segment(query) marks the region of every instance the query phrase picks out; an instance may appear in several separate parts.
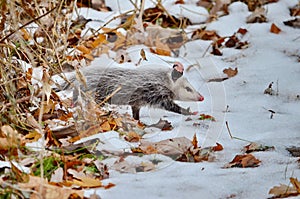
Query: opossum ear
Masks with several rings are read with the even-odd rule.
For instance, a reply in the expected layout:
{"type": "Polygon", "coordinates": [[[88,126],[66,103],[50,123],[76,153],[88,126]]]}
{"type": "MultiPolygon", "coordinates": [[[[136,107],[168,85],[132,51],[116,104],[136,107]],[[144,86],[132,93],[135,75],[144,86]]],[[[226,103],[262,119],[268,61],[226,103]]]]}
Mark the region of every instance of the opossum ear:
{"type": "Polygon", "coordinates": [[[171,75],[172,79],[174,82],[181,77],[182,77],[183,73],[184,72],[180,72],[174,68],[172,71],[171,75]]]}

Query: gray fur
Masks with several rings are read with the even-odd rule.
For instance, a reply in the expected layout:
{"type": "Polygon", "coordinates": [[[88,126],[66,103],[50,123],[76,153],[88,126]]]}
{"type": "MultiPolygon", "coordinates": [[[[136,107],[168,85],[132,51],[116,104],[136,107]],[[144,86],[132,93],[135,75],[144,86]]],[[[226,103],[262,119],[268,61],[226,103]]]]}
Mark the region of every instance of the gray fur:
{"type": "MultiPolygon", "coordinates": [[[[85,71],[84,74],[86,76],[88,88],[84,89],[82,85],[80,90],[88,90],[93,92],[96,103],[100,103],[121,85],[121,89],[107,101],[110,103],[120,105],[130,105],[132,108],[133,117],[139,120],[139,111],[142,106],[150,106],[160,108],[177,113],[187,115],[192,114],[187,110],[177,105],[173,100],[192,101],[198,101],[202,97],[192,86],[184,76],[174,78],[171,77],[172,71],[171,69],[123,69],[110,67],[111,68],[104,69],[98,68],[97,70],[85,71]]],[[[73,97],[75,101],[78,97],[78,92],[74,92],[73,97]]]]}

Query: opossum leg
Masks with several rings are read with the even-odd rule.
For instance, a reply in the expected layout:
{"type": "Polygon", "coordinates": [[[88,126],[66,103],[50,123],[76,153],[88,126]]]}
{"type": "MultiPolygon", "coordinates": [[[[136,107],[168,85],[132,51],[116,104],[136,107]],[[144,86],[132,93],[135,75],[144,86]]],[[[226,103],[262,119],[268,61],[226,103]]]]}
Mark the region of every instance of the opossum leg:
{"type": "Polygon", "coordinates": [[[167,110],[173,112],[185,115],[192,115],[192,113],[187,109],[181,107],[172,101],[168,101],[170,100],[166,101],[163,101],[161,104],[162,107],[167,110]]]}
{"type": "Polygon", "coordinates": [[[140,107],[136,106],[131,106],[132,110],[132,114],[134,119],[139,120],[139,115],[140,107]]]}

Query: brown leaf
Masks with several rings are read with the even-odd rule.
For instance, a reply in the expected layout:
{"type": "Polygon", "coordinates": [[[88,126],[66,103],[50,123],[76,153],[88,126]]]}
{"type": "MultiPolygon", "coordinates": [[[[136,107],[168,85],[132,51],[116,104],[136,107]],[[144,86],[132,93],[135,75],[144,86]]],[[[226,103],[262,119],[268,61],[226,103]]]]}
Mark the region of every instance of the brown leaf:
{"type": "Polygon", "coordinates": [[[99,34],[95,40],[91,43],[91,45],[93,48],[97,48],[99,46],[104,43],[106,43],[106,36],[103,34],[99,34]]]}
{"type": "Polygon", "coordinates": [[[147,61],[146,55],[144,49],[142,49],[141,48],[140,53],[142,60],[146,60],[147,61]]]}
{"type": "Polygon", "coordinates": [[[261,161],[257,159],[251,154],[247,154],[243,155],[236,155],[234,159],[228,164],[224,166],[224,168],[228,168],[239,167],[243,168],[250,167],[257,167],[261,161]]]}
{"type": "Polygon", "coordinates": [[[139,142],[141,138],[141,137],[138,133],[134,132],[130,131],[132,132],[127,133],[127,134],[124,139],[129,142],[139,142]]]}
{"type": "Polygon", "coordinates": [[[226,75],[230,78],[235,76],[236,74],[237,76],[238,70],[237,68],[233,69],[230,67],[228,68],[223,70],[223,73],[228,74],[226,75]]]}
{"type": "Polygon", "coordinates": [[[159,38],[156,38],[155,46],[156,45],[155,53],[159,55],[167,56],[171,56],[171,50],[168,45],[161,42],[159,38]]]}
{"type": "Polygon", "coordinates": [[[39,140],[42,136],[41,133],[40,133],[36,130],[34,130],[30,132],[24,136],[24,138],[29,140],[29,142],[35,142],[39,140]]]}
{"type": "Polygon", "coordinates": [[[274,186],[274,187],[270,189],[269,194],[275,195],[272,197],[277,198],[285,198],[291,196],[295,196],[299,195],[299,194],[295,188],[293,187],[288,186],[283,184],[279,185],[281,186],[274,186]]]}
{"type": "Polygon", "coordinates": [[[157,123],[149,125],[148,127],[153,127],[163,130],[161,131],[172,130],[173,128],[174,127],[170,124],[172,123],[166,120],[160,119],[157,123]]]}
{"type": "Polygon", "coordinates": [[[176,157],[182,154],[189,149],[192,145],[191,140],[190,140],[185,137],[177,137],[179,138],[168,139],[160,141],[155,143],[147,142],[141,142],[140,146],[139,144],[139,148],[144,154],[155,153],[162,154],[168,156],[176,156],[176,157]]]}
{"type": "Polygon", "coordinates": [[[273,22],[270,29],[270,31],[271,33],[278,34],[281,32],[281,29],[277,27],[273,22]]]}
{"type": "Polygon", "coordinates": [[[253,142],[248,145],[244,146],[243,151],[247,153],[250,153],[256,151],[262,151],[271,150],[275,148],[272,146],[265,146],[261,144],[253,142]]]}
{"type": "Polygon", "coordinates": [[[195,133],[193,137],[192,144],[194,148],[194,149],[198,148],[198,143],[196,133],[195,133]]]}
{"type": "Polygon", "coordinates": [[[75,48],[80,51],[84,54],[90,54],[91,52],[91,50],[87,48],[87,47],[83,45],[80,45],[75,48]]]}
{"type": "Polygon", "coordinates": [[[299,195],[300,193],[300,182],[295,178],[290,178],[290,181],[291,183],[297,191],[299,195]]]}
{"type": "Polygon", "coordinates": [[[248,30],[243,28],[239,28],[237,32],[237,33],[241,33],[239,34],[245,35],[248,31],[248,30]]]}
{"type": "Polygon", "coordinates": [[[185,4],[184,0],[176,0],[175,4],[185,4]]]}
{"type": "Polygon", "coordinates": [[[262,7],[257,7],[251,15],[247,17],[246,22],[249,23],[262,23],[267,22],[266,13],[265,9],[262,7]]]}
{"type": "MultiPolygon", "coordinates": [[[[28,183],[18,183],[18,185],[22,190],[26,191],[31,194],[29,198],[40,198],[39,192],[40,193],[41,193],[43,197],[43,198],[52,199],[58,199],[56,198],[65,199],[69,199],[69,197],[73,194],[77,194],[78,197],[75,198],[82,199],[83,199],[84,192],[81,190],[72,190],[68,188],[60,187],[49,184],[46,180],[39,177],[32,176],[28,176],[30,177],[28,183]]],[[[1,183],[1,179],[0,177],[0,181],[1,183]]]]}
{"type": "Polygon", "coordinates": [[[109,189],[117,185],[114,185],[116,184],[110,183],[109,184],[104,186],[104,189],[109,189]]]}
{"type": "Polygon", "coordinates": [[[218,143],[215,144],[217,145],[212,147],[212,151],[222,151],[224,149],[222,145],[218,143]]]}
{"type": "Polygon", "coordinates": [[[26,183],[29,181],[29,175],[25,173],[20,170],[11,162],[11,168],[13,173],[16,178],[17,182],[26,183]]]}
{"type": "Polygon", "coordinates": [[[296,28],[300,28],[300,18],[296,18],[294,19],[293,19],[286,21],[282,22],[286,25],[289,26],[296,28]]]}
{"type": "Polygon", "coordinates": [[[198,39],[206,40],[210,40],[215,41],[219,39],[220,37],[217,33],[217,32],[213,30],[197,29],[197,30],[193,32],[192,37],[193,40],[198,39]]]}

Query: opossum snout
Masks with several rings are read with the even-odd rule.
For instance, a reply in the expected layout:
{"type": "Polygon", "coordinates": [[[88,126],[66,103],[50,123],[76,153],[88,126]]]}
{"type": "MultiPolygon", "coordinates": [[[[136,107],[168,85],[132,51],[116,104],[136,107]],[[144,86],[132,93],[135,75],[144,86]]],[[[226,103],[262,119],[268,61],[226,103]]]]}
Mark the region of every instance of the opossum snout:
{"type": "Polygon", "coordinates": [[[204,101],[204,98],[201,94],[199,98],[198,97],[199,101],[204,101]]]}

